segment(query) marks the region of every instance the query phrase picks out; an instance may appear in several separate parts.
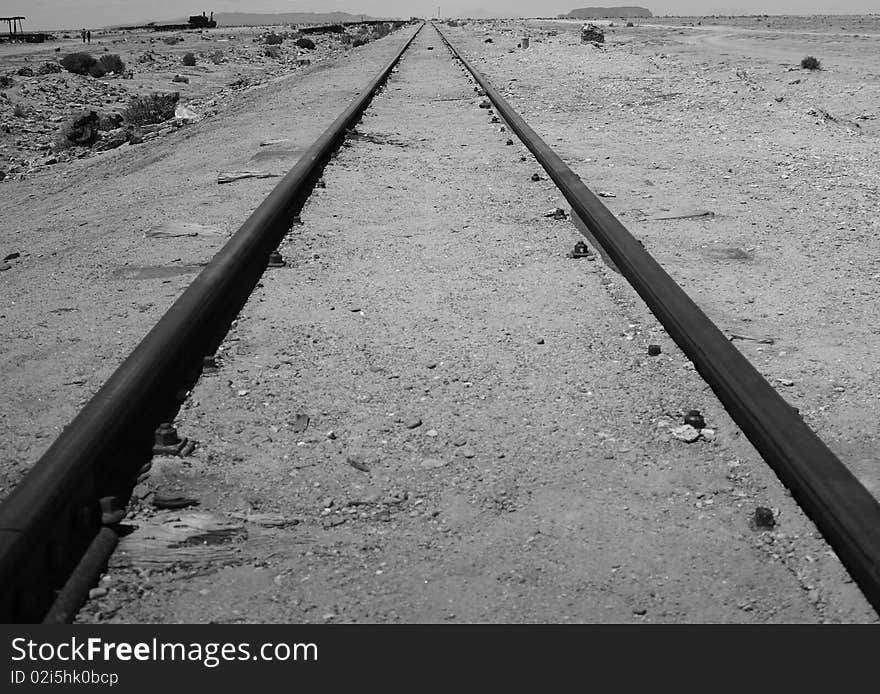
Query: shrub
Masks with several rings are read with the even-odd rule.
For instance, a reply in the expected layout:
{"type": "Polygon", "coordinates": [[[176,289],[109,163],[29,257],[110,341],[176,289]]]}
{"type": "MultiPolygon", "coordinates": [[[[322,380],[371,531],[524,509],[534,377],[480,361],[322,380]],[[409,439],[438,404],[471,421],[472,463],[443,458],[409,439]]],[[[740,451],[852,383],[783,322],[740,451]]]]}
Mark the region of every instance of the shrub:
{"type": "Polygon", "coordinates": [[[281,58],[281,48],[277,45],[266,45],[264,51],[266,56],[272,58],[281,58]]]}
{"type": "Polygon", "coordinates": [[[28,116],[28,109],[24,105],[20,103],[16,103],[13,110],[13,116],[21,118],[28,116]]]}
{"type": "Polygon", "coordinates": [[[211,61],[215,64],[221,64],[224,60],[224,55],[223,51],[219,50],[215,50],[210,56],[211,61]]]}
{"type": "Polygon", "coordinates": [[[118,54],[109,54],[101,57],[99,63],[107,73],[111,72],[116,74],[120,74],[124,73],[126,66],[124,62],[118,54]]]}
{"type": "Polygon", "coordinates": [[[102,77],[106,74],[106,70],[101,63],[97,62],[89,67],[88,74],[94,78],[98,78],[102,77]]]}
{"type": "Polygon", "coordinates": [[[311,50],[315,48],[315,43],[311,40],[307,38],[298,38],[295,43],[298,47],[311,50]]]}
{"type": "Polygon", "coordinates": [[[170,45],[174,45],[183,41],[182,37],[176,36],[167,36],[162,39],[165,44],[170,45]]]}
{"type": "Polygon", "coordinates": [[[821,70],[821,62],[816,58],[812,56],[805,56],[801,61],[801,68],[805,69],[814,70],[821,70]]]}
{"type": "Polygon", "coordinates": [[[0,75],[0,88],[6,88],[11,87],[14,83],[13,77],[3,74],[5,75],[0,75]]]}
{"type": "Polygon", "coordinates": [[[358,47],[363,45],[367,43],[369,41],[368,40],[362,37],[357,37],[353,39],[352,44],[353,47],[358,47]]]}
{"type": "Polygon", "coordinates": [[[91,67],[96,64],[96,61],[90,54],[82,52],[78,52],[65,55],[60,62],[63,68],[74,74],[87,75],[91,67]]]}
{"type": "Polygon", "coordinates": [[[162,94],[154,93],[149,95],[133,97],[122,114],[126,121],[135,125],[144,125],[158,123],[168,120],[174,116],[175,108],[179,98],[179,94],[162,94]]]}
{"type": "Polygon", "coordinates": [[[182,57],[182,62],[184,66],[196,66],[196,59],[193,53],[189,52],[182,57]]]}
{"type": "Polygon", "coordinates": [[[282,44],[283,40],[283,36],[280,35],[273,32],[269,32],[263,36],[262,42],[266,45],[278,45],[282,44]]]}

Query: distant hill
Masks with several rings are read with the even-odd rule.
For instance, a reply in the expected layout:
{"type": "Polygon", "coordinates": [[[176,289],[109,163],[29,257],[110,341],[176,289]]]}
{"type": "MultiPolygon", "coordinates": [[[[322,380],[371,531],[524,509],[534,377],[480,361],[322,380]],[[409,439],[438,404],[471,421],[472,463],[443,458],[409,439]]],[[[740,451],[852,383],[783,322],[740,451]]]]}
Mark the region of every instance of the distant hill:
{"type": "Polygon", "coordinates": [[[267,14],[251,13],[218,13],[213,16],[219,26],[238,26],[296,24],[327,24],[378,19],[367,15],[355,15],[344,12],[316,13],[307,12],[292,12],[267,14]]]}
{"type": "Polygon", "coordinates": [[[560,17],[567,17],[585,19],[591,19],[607,17],[620,18],[629,18],[652,17],[652,12],[646,8],[638,7],[589,7],[571,10],[567,15],[560,15],[560,17]]]}

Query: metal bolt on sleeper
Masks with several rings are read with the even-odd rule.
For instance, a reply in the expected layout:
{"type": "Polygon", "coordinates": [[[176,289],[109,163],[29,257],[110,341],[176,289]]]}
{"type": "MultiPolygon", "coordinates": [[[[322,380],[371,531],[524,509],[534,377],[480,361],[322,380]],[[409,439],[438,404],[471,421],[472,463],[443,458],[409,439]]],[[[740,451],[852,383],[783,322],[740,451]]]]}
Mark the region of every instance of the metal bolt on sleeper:
{"type": "Polygon", "coordinates": [[[268,267],[277,268],[286,267],[286,262],[282,255],[279,251],[275,250],[270,253],[268,263],[268,267]]]}
{"type": "Polygon", "coordinates": [[[684,418],[684,424],[689,425],[698,430],[706,427],[705,421],[700,411],[693,409],[695,410],[690,410],[684,418]]]}

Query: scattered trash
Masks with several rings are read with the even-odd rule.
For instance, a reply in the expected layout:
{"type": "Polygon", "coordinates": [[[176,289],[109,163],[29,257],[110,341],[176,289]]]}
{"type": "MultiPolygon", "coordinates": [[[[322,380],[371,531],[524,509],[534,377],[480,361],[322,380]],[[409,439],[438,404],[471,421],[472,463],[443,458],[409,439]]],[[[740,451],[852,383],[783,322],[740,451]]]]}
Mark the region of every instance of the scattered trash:
{"type": "Polygon", "coordinates": [[[688,424],[685,424],[671,429],[671,434],[677,439],[688,443],[692,443],[696,441],[700,438],[700,431],[688,424]]]}
{"type": "Polygon", "coordinates": [[[599,26],[589,23],[582,26],[581,33],[581,43],[591,43],[595,45],[603,44],[605,40],[605,34],[599,26]]]}
{"type": "Polygon", "coordinates": [[[283,174],[271,172],[251,171],[239,171],[237,172],[219,172],[217,180],[218,184],[230,183],[236,181],[249,178],[257,178],[261,179],[279,177],[283,174]]]}
{"type": "Polygon", "coordinates": [[[558,220],[563,220],[567,219],[567,214],[563,208],[557,207],[545,212],[543,216],[548,218],[552,218],[558,220]]]}
{"type": "Polygon", "coordinates": [[[180,104],[175,107],[174,117],[179,120],[186,123],[194,123],[199,122],[203,117],[189,108],[180,104]]]}

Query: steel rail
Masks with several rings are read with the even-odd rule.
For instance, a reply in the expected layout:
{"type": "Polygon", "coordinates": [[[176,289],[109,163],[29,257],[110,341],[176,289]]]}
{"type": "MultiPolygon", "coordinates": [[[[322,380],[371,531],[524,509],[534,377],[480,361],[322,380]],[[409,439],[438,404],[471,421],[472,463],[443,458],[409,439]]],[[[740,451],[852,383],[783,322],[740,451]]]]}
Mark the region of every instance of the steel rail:
{"type": "Polygon", "coordinates": [[[472,75],[505,121],[537,159],[591,233],[717,395],[727,411],[824,536],[876,611],[880,614],[880,504],[766,380],[620,222],[521,117],[480,72],[468,61],[432,23],[451,52],[472,75]]]}
{"type": "MultiPolygon", "coordinates": [[[[346,130],[354,126],[423,26],[422,23],[381,71],[305,153],[77,415],[0,506],[0,619],[3,623],[40,621],[103,526],[115,524],[142,466],[149,461],[154,429],[178,408],[186,388],[198,378],[205,356],[212,353],[263,273],[271,253],[287,233],[325,164],[345,137],[346,130]]],[[[53,613],[71,616],[71,595],[62,591],[63,605],[53,613]]],[[[113,543],[95,543],[108,548],[113,543]]]]}

